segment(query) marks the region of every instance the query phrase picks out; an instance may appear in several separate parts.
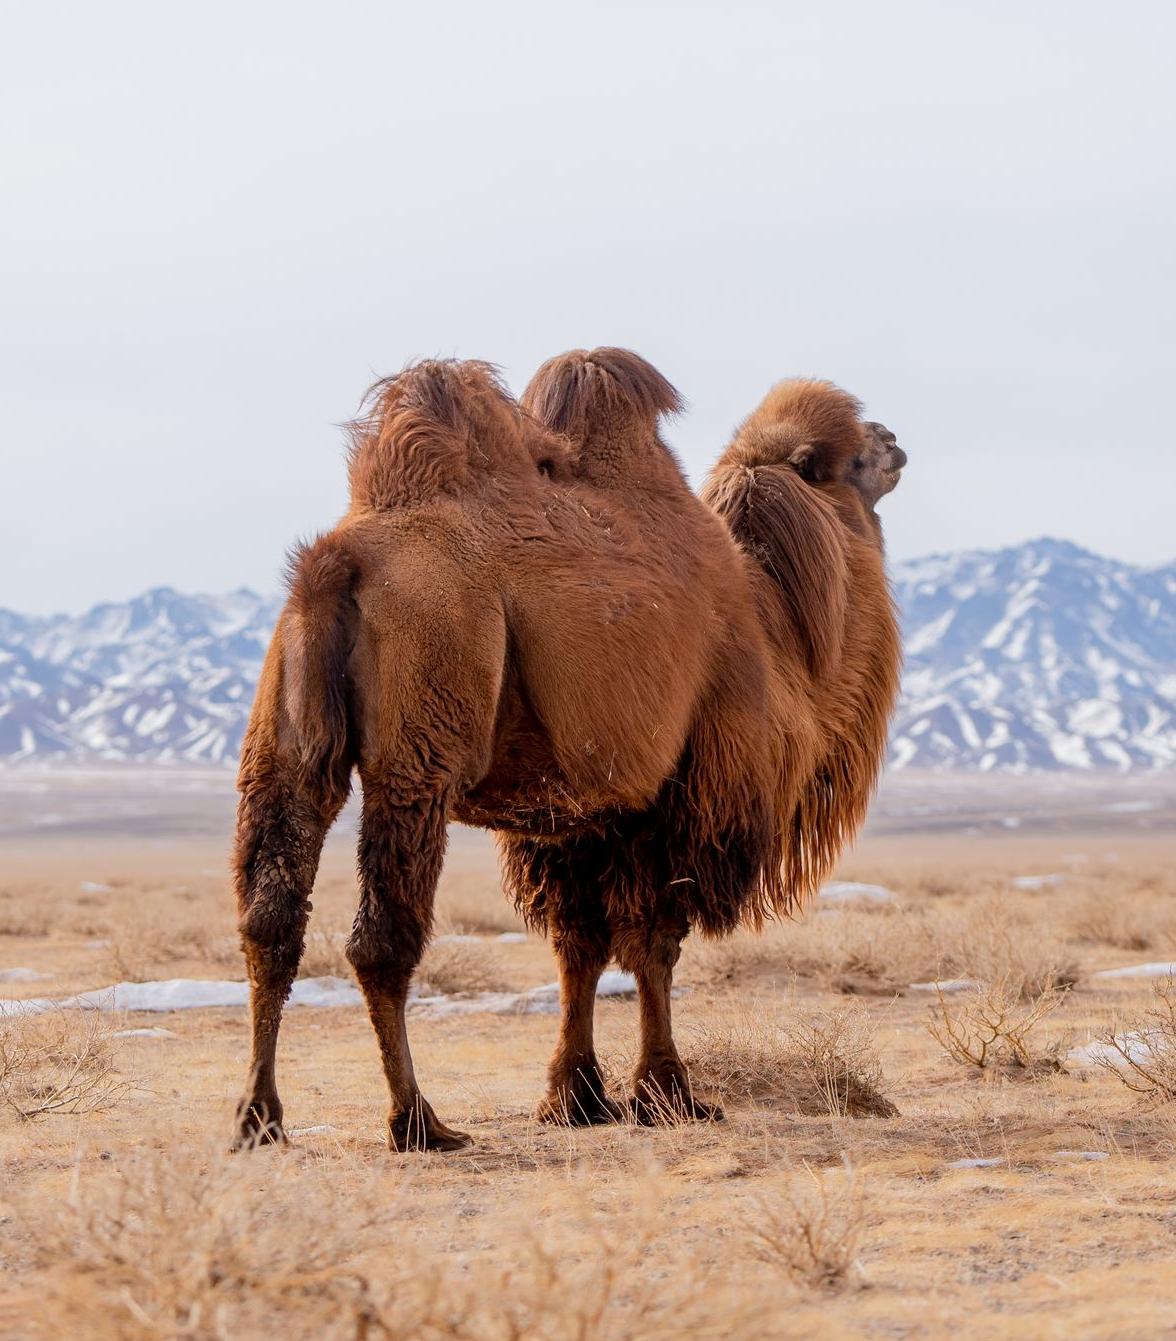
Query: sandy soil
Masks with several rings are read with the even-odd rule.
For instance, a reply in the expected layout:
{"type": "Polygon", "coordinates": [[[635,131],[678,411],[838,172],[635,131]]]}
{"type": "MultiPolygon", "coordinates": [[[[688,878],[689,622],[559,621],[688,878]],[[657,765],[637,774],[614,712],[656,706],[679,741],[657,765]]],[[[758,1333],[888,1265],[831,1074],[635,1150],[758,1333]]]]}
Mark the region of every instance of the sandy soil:
{"type": "MultiPolygon", "coordinates": [[[[797,923],[685,950],[675,1019],[698,1089],[722,1094],[723,1124],[561,1130],[531,1122],[556,1026],[552,1016],[476,1013],[410,1022],[419,1077],[438,1114],[476,1139],[461,1155],[395,1156],[383,1148],[384,1089],[373,1036],[361,1007],[290,1009],[283,1032],[280,1076],[292,1146],[233,1158],[224,1153],[247,1054],[247,1018],[238,1008],[126,1016],[61,1013],[1,1020],[0,1335],[16,1337],[534,1337],[783,1336],[1153,1337],[1176,1334],[1176,1104],[1136,1093],[1075,1051],[1105,1033],[1130,1029],[1156,1003],[1154,979],[1096,977],[1104,969],[1176,959],[1173,787],[1102,780],[1073,787],[910,779],[888,785],[868,833],[837,877],[886,887],[893,901],[818,903],[797,923]],[[1014,1023],[1044,1004],[1023,1042],[1031,1065],[976,1066],[951,1058],[927,1027],[991,1002],[995,991],[1014,1023]],[[90,1084],[78,1107],[31,1116],[74,1067],[90,1084]],[[973,979],[980,987],[942,997],[911,985],[939,977],[973,979]]],[[[242,977],[225,866],[232,797],[224,774],[0,774],[0,997],[56,997],[124,981],[242,977]]],[[[498,889],[492,850],[482,835],[455,830],[438,900],[440,934],[476,938],[439,944],[425,970],[446,994],[523,990],[555,979],[544,943],[496,939],[520,928],[498,889]]],[[[354,906],[353,825],[347,816],[323,856],[305,973],[346,975],[341,943],[354,906]]],[[[635,1047],[634,1004],[610,999],[598,1005],[599,1045],[620,1096],[635,1047]]]]}

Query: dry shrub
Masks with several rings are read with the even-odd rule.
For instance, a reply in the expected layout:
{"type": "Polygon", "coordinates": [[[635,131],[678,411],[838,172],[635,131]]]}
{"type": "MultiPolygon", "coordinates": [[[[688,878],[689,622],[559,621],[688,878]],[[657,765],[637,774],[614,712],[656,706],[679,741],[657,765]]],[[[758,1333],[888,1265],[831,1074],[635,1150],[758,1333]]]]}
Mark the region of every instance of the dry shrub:
{"type": "Polygon", "coordinates": [[[220,965],[242,965],[242,958],[238,939],[226,929],[220,930],[207,922],[179,921],[164,908],[154,916],[118,920],[107,936],[109,941],[103,957],[103,970],[117,981],[141,982],[167,976],[178,962],[193,960],[220,965]]]}
{"type": "Polygon", "coordinates": [[[1022,1002],[1020,990],[1002,980],[995,983],[977,985],[970,997],[954,1005],[950,1004],[942,991],[937,989],[938,1003],[927,1029],[953,1061],[982,1070],[993,1068],[1020,1069],[1026,1071],[1059,1071],[1063,1068],[1059,1057],[1065,1045],[1057,1044],[1042,1054],[1035,1054],[1030,1045],[1029,1035],[1043,1019],[1055,1010],[1063,998],[1063,992],[1049,985],[1027,1004],[1022,1002]]]}
{"type": "Polygon", "coordinates": [[[1038,1001],[1046,992],[1064,993],[1077,984],[1081,976],[1078,966],[1052,927],[1033,917],[1033,906],[1014,908],[1002,897],[982,901],[978,907],[968,912],[948,944],[946,958],[957,966],[962,975],[988,984],[999,984],[1003,993],[1027,1001],[1038,1001]]]}
{"type": "Polygon", "coordinates": [[[53,918],[50,910],[43,902],[33,901],[31,896],[20,897],[7,890],[0,895],[0,936],[27,938],[46,936],[53,926],[53,918]]]}
{"type": "Polygon", "coordinates": [[[1089,894],[1070,914],[1070,935],[1082,943],[1111,946],[1118,949],[1141,952],[1162,946],[1171,942],[1170,914],[1165,904],[1151,900],[1143,902],[1137,898],[1126,898],[1116,894],[1089,894]]]}
{"type": "Polygon", "coordinates": [[[524,925],[500,888],[479,879],[476,883],[464,881],[457,887],[450,886],[440,893],[438,903],[438,922],[446,930],[457,934],[492,935],[521,930],[524,925]]]}
{"type": "Polygon", "coordinates": [[[102,957],[102,970],[115,981],[138,982],[154,980],[161,964],[171,957],[166,935],[160,927],[145,922],[121,926],[111,934],[102,957]]]}
{"type": "MultiPolygon", "coordinates": [[[[232,1165],[217,1155],[199,1163],[173,1152],[142,1157],[115,1179],[77,1178],[67,1204],[55,1215],[28,1206],[35,1267],[41,1271],[47,1305],[36,1320],[43,1336],[145,1341],[149,1338],[264,1336],[280,1318],[300,1336],[345,1337],[365,1336],[363,1321],[377,1310],[365,1277],[346,1264],[353,1253],[363,1248],[372,1229],[395,1214],[395,1198],[360,1181],[329,1201],[321,1184],[329,1172],[267,1166],[262,1179],[246,1160],[232,1165]]],[[[385,1333],[399,1338],[413,1336],[425,1300],[406,1293],[400,1299],[404,1329],[385,1333]]]]}
{"type": "Polygon", "coordinates": [[[718,986],[754,977],[814,977],[848,990],[900,991],[909,983],[934,976],[944,963],[935,910],[899,905],[811,909],[803,919],[771,928],[759,938],[744,932],[724,941],[688,944],[682,976],[701,985],[718,986]]]}
{"type": "Polygon", "coordinates": [[[865,1196],[853,1169],[817,1171],[805,1164],[806,1184],[792,1186],[782,1198],[760,1201],[755,1218],[747,1226],[747,1237],[752,1254],[781,1273],[793,1284],[833,1291],[862,1282],[862,1272],[856,1257],[865,1223],[865,1196]]]}
{"type": "Polygon", "coordinates": [[[1152,1100],[1167,1103],[1176,1102],[1176,981],[1170,977],[1153,985],[1153,1004],[1142,1016],[1129,1023],[1125,1032],[1108,1031],[1100,1040],[1111,1053],[1099,1058],[1099,1064],[1111,1072],[1129,1089],[1152,1100]]]}
{"type": "Polygon", "coordinates": [[[417,970],[416,980],[422,995],[457,995],[507,990],[501,958],[490,947],[474,942],[443,942],[433,943],[426,951],[417,970]]]}
{"type": "Polygon", "coordinates": [[[346,956],[346,948],[350,929],[335,928],[313,928],[308,931],[298,973],[299,978],[331,977],[352,978],[353,970],[346,956]]]}
{"type": "Polygon", "coordinates": [[[732,1025],[708,1027],[699,1031],[687,1065],[693,1079],[731,1099],[792,1104],[799,1113],[812,1116],[893,1117],[898,1109],[880,1092],[883,1079],[869,1016],[861,1006],[818,1012],[798,1021],[783,1022],[749,1014],[732,1025]]]}
{"type": "Polygon", "coordinates": [[[787,946],[780,945],[780,932],[774,928],[759,935],[739,932],[717,941],[693,939],[686,943],[678,977],[697,986],[715,987],[735,983],[751,976],[788,975],[793,972],[787,946]]]}
{"type": "Polygon", "coordinates": [[[81,1115],[107,1111],[132,1090],[134,1084],[116,1070],[111,1037],[117,1025],[109,1015],[97,1011],[53,1010],[42,1012],[0,1017],[0,1096],[9,1111],[24,1120],[51,1115],[81,1115]]]}

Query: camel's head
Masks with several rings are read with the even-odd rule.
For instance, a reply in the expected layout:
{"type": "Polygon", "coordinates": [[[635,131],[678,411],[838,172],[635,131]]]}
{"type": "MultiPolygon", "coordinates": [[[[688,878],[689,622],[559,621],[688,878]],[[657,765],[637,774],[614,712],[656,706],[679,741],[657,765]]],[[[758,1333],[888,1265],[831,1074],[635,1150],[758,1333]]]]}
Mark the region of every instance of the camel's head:
{"type": "Polygon", "coordinates": [[[906,453],[898,445],[894,434],[882,424],[875,422],[863,422],[862,427],[862,448],[848,464],[845,481],[857,490],[868,508],[872,510],[879,500],[894,489],[907,462],[906,453]]]}

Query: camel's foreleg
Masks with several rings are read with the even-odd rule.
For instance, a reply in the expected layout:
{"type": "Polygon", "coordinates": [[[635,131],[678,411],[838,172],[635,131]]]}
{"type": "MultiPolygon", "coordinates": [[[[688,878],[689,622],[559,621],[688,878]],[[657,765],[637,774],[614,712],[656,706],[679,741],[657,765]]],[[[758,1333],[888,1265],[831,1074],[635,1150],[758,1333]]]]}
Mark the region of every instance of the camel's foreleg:
{"type": "Polygon", "coordinates": [[[359,863],[361,900],[346,952],[362,988],[377,1038],[391,1099],[388,1126],[388,1146],[395,1151],[454,1150],[470,1144],[470,1136],[444,1126],[421,1093],[414,1072],[405,1021],[406,1001],[412,977],[423,953],[432,927],[434,897],[446,843],[446,804],[443,792],[406,800],[378,781],[365,776],[359,863]]]}
{"type": "Polygon", "coordinates": [[[560,976],[561,1016],[558,1044],[548,1070],[548,1090],[534,1113],[538,1121],[571,1125],[592,1125],[621,1119],[624,1111],[607,1095],[605,1083],[595,1052],[593,1030],[596,989],[609,955],[607,932],[602,927],[594,933],[587,928],[555,929],[554,938],[560,976]]]}
{"type": "Polygon", "coordinates": [[[540,924],[550,933],[559,967],[561,1007],[559,1038],[548,1071],[547,1091],[534,1112],[538,1121],[566,1125],[594,1125],[623,1118],[623,1109],[609,1098],[594,1047],[594,1010],[598,980],[610,957],[611,935],[601,892],[612,857],[611,848],[598,836],[572,838],[559,842],[504,835],[500,838],[507,883],[532,924],[540,924]]]}
{"type": "Polygon", "coordinates": [[[695,1095],[687,1070],[678,1052],[672,1033],[671,1001],[673,974],[688,927],[685,917],[667,909],[654,913],[647,923],[627,922],[617,929],[614,944],[619,965],[634,974],[637,982],[640,1024],[640,1050],[633,1076],[633,1094],[629,1103],[636,1121],[647,1125],[684,1120],[722,1120],[722,1108],[695,1095]]]}

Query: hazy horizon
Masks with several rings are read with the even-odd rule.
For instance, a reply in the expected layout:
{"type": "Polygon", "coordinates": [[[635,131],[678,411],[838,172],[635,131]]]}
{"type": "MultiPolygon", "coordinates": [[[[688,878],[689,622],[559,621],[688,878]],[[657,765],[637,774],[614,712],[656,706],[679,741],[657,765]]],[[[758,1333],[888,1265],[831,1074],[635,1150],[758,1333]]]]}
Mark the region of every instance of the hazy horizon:
{"type": "Polygon", "coordinates": [[[9,14],[0,66],[0,160],[8,190],[1,223],[0,606],[28,613],[72,612],[164,585],[187,591],[276,590],[288,544],[333,523],[346,501],[341,431],[368,382],[418,356],[488,357],[517,392],[543,358],[569,347],[619,343],[640,350],[680,388],[691,408],[665,432],[695,483],[773,380],[796,373],[832,377],[897,432],[911,465],[883,512],[891,558],[1006,545],[1048,534],[1137,565],[1170,561],[1176,460],[1164,441],[1176,332],[1173,253],[1176,10],[1150,2],[1117,12],[1084,0],[968,9],[906,0],[883,9],[859,1],[821,5],[599,5],[588,15],[530,3],[406,12],[372,4],[254,10],[213,3],[196,14],[135,2],[70,13],[28,8],[9,14]]]}

